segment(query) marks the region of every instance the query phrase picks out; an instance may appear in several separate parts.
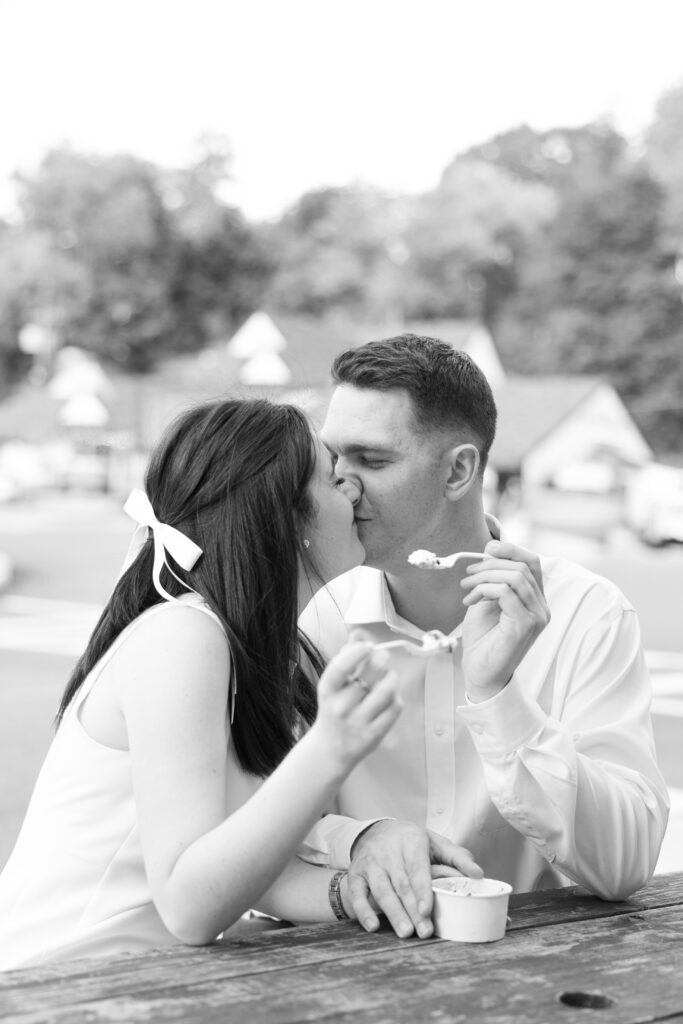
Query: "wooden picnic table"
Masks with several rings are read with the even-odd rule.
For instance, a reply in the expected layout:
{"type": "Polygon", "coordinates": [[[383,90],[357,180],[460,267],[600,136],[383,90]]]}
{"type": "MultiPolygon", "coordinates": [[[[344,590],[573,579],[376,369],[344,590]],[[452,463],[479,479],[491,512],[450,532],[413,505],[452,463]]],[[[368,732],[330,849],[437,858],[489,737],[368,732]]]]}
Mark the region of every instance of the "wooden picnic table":
{"type": "Polygon", "coordinates": [[[180,1021],[184,1024],[330,1022],[385,1024],[436,1022],[524,1022],[528,1024],[573,1024],[592,1020],[624,1023],[683,1020],[683,872],[659,877],[625,903],[605,903],[577,887],[514,895],[510,902],[511,922],[504,940],[482,946],[435,940],[400,940],[387,928],[369,935],[352,923],[295,927],[235,939],[226,945],[199,948],[175,947],[105,960],[93,959],[0,974],[0,1021],[28,1024],[78,1024],[180,1021]]]}

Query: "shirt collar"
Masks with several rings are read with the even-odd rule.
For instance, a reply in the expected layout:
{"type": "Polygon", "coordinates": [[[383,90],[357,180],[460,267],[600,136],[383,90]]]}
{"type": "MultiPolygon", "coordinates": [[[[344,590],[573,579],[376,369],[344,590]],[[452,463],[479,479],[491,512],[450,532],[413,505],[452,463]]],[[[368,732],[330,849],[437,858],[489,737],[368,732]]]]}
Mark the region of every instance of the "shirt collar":
{"type": "MultiPolygon", "coordinates": [[[[384,573],[379,570],[368,567],[362,567],[362,584],[357,586],[344,616],[345,623],[350,626],[385,622],[390,628],[406,632],[414,632],[421,637],[422,633],[396,613],[384,573]]],[[[492,538],[498,540],[502,539],[501,525],[495,517],[486,512],[485,517],[487,527],[492,538]]]]}
{"type": "Polygon", "coordinates": [[[344,616],[345,622],[349,625],[356,625],[383,622],[388,621],[387,615],[397,616],[395,612],[384,574],[379,570],[363,566],[360,575],[360,584],[355,589],[354,594],[347,608],[344,616]]]}
{"type": "Polygon", "coordinates": [[[493,540],[504,540],[501,524],[493,514],[485,513],[485,517],[486,525],[493,540]]]}

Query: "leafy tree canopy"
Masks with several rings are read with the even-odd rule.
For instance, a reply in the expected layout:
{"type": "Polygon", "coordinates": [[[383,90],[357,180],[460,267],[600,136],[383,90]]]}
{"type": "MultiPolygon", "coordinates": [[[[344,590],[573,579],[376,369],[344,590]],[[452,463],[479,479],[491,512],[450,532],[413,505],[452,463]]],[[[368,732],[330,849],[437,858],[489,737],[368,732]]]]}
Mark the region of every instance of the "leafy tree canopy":
{"type": "Polygon", "coordinates": [[[0,374],[17,375],[27,366],[17,342],[23,325],[36,322],[57,333],[61,343],[80,345],[132,369],[146,369],[169,352],[193,350],[230,331],[261,305],[317,316],[336,312],[377,323],[459,316],[482,318],[492,330],[509,370],[601,373],[615,383],[655,448],[680,448],[683,439],[683,174],[683,86],[664,94],[640,147],[632,146],[607,122],[541,131],[522,124],[454,157],[435,188],[417,197],[395,196],[362,184],[308,191],[275,223],[252,225],[225,198],[232,154],[225,138],[204,138],[197,158],[189,167],[167,170],[130,156],[95,157],[64,148],[48,153],[36,174],[20,179],[21,222],[0,224],[0,374]]]}
{"type": "Polygon", "coordinates": [[[0,234],[0,265],[10,268],[0,281],[0,345],[6,372],[13,367],[21,325],[33,322],[58,329],[61,344],[74,344],[135,370],[149,369],[160,357],[176,351],[197,349],[206,343],[214,330],[227,330],[258,306],[271,267],[256,231],[219,197],[219,186],[226,176],[229,155],[215,143],[206,147],[195,165],[173,173],[131,156],[95,157],[64,148],[48,152],[36,174],[18,179],[22,223],[0,234]]]}

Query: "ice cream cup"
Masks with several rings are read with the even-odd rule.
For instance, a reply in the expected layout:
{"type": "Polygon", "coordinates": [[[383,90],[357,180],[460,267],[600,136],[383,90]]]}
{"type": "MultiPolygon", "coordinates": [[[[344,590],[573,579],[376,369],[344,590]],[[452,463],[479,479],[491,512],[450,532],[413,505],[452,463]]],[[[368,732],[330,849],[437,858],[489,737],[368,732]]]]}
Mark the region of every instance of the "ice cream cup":
{"type": "Polygon", "coordinates": [[[434,880],[432,886],[434,896],[433,919],[435,933],[438,937],[455,941],[476,943],[496,941],[504,937],[506,928],[508,903],[512,888],[508,883],[488,878],[476,879],[464,877],[448,877],[434,880]]]}

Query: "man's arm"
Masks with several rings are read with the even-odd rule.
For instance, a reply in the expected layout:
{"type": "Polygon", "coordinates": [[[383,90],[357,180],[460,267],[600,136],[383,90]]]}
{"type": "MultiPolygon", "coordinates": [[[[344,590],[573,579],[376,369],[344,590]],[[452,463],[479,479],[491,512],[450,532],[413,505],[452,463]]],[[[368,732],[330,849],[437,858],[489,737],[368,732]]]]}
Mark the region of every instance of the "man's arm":
{"type": "Polygon", "coordinates": [[[637,619],[634,610],[605,603],[606,607],[574,639],[567,634],[556,668],[556,702],[549,716],[525,690],[523,669],[504,689],[490,699],[458,709],[481,758],[489,795],[503,817],[535,846],[544,857],[571,878],[606,899],[624,899],[647,882],[654,871],[668,816],[668,799],[664,781],[656,765],[650,718],[651,689],[642,651],[637,619]]]}
{"type": "Polygon", "coordinates": [[[483,877],[483,872],[467,850],[454,844],[444,837],[409,822],[384,819],[365,822],[329,813],[315,825],[298,851],[298,856],[307,862],[329,867],[348,868],[348,892],[355,916],[366,930],[373,931],[379,927],[378,911],[384,913],[398,936],[407,937],[414,932],[422,939],[433,935],[431,916],[433,899],[431,885],[432,877],[463,874],[473,877],[483,877]]]}
{"type": "Polygon", "coordinates": [[[420,938],[427,938],[434,932],[431,917],[433,899],[431,885],[432,877],[447,874],[464,874],[479,878],[484,874],[468,851],[445,838],[409,822],[386,818],[361,821],[334,813],[327,813],[311,830],[297,852],[300,859],[323,867],[348,868],[348,892],[355,916],[366,930],[373,931],[379,927],[378,911],[383,911],[397,935],[405,938],[415,932],[420,938]]]}
{"type": "Polygon", "coordinates": [[[296,853],[299,857],[309,863],[341,869],[349,868],[357,840],[367,829],[377,822],[390,819],[379,818],[362,821],[334,813],[327,813],[310,831],[296,853]]]}
{"type": "MultiPolygon", "coordinates": [[[[327,865],[335,862],[344,867],[350,856],[349,891],[356,915],[367,931],[379,928],[378,908],[385,913],[397,934],[405,937],[415,931],[422,938],[432,934],[431,910],[433,900],[431,886],[432,875],[459,873],[481,878],[483,873],[468,850],[454,844],[444,837],[409,822],[384,820],[372,825],[330,815],[316,826],[298,853],[306,860],[327,865]]],[[[548,620],[547,606],[543,598],[542,587],[526,564],[512,566],[513,587],[517,589],[508,602],[507,587],[500,603],[511,604],[516,616],[511,631],[492,629],[488,610],[475,609],[470,618],[479,617],[486,641],[478,646],[477,657],[483,657],[487,673],[482,677],[485,685],[492,672],[495,686],[501,678],[506,682],[548,620]],[[496,658],[486,654],[492,640],[496,658]]],[[[344,625],[339,605],[326,590],[319,593],[299,621],[302,628],[329,653],[329,643],[339,642],[344,625]]],[[[540,577],[539,558],[524,553],[535,560],[536,575],[540,577]]],[[[479,596],[467,599],[477,606],[479,596]]],[[[496,624],[500,616],[497,612],[493,617],[496,624]]],[[[493,572],[493,564],[489,558],[489,569],[493,572]]],[[[500,557],[504,558],[509,544],[500,557]]]]}
{"type": "MultiPolygon", "coordinates": [[[[470,571],[468,611],[463,628],[463,663],[470,706],[458,709],[469,728],[481,759],[490,795],[503,817],[563,872],[605,898],[623,898],[644,884],[653,872],[666,825],[668,802],[665,785],[655,762],[649,711],[651,694],[634,611],[603,598],[612,610],[600,619],[601,605],[566,641],[554,692],[564,696],[556,717],[549,717],[525,688],[514,675],[550,619],[538,556],[512,545],[497,542],[486,547],[487,559],[470,571]]],[[[369,895],[389,914],[396,931],[401,906],[414,922],[424,905],[425,860],[455,864],[448,848],[435,854],[430,841],[401,823],[374,826],[356,841],[349,885],[358,919],[368,923],[369,895]]]]}
{"type": "Polygon", "coordinates": [[[404,938],[415,932],[420,938],[428,938],[434,933],[431,915],[433,903],[432,878],[448,875],[464,875],[481,879],[484,873],[466,848],[457,846],[446,838],[410,822],[401,822],[387,819],[374,824],[361,833],[354,845],[349,873],[349,895],[356,917],[366,930],[372,931],[379,927],[378,910],[385,914],[397,935],[404,938]]]}

